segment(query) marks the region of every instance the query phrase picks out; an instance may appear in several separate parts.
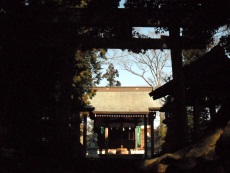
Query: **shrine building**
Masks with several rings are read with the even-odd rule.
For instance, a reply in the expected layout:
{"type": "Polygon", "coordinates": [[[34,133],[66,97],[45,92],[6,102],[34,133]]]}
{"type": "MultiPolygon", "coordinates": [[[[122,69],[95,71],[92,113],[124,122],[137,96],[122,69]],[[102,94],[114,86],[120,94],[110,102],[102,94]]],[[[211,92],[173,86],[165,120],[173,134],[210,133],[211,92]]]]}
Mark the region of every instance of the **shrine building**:
{"type": "Polygon", "coordinates": [[[95,87],[96,94],[90,101],[91,105],[95,108],[91,117],[94,121],[94,132],[98,134],[98,139],[99,155],[112,155],[114,154],[119,155],[123,154],[132,155],[141,155],[146,158],[152,157],[154,153],[154,135],[150,135],[154,133],[154,119],[158,113],[157,111],[159,110],[161,106],[159,100],[154,100],[148,95],[152,91],[152,87],[135,87],[95,87]]]}

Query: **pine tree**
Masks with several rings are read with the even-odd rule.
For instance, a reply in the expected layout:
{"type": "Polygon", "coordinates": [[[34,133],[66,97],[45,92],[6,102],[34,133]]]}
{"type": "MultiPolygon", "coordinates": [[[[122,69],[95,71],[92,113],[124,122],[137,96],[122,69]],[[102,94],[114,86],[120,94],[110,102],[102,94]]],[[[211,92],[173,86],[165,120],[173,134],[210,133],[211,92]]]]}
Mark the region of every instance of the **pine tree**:
{"type": "Polygon", "coordinates": [[[114,79],[117,77],[119,77],[119,73],[117,69],[115,69],[113,64],[111,62],[108,67],[108,69],[107,69],[105,74],[103,74],[102,78],[104,78],[108,81],[108,85],[106,85],[110,87],[115,86],[121,86],[121,85],[120,81],[114,79]]]}
{"type": "Polygon", "coordinates": [[[79,111],[89,104],[88,98],[94,97],[95,93],[92,88],[97,84],[99,84],[101,79],[102,79],[101,68],[101,63],[102,59],[105,59],[105,55],[104,57],[105,52],[102,48],[102,50],[98,50],[94,49],[94,50],[83,51],[77,50],[75,54],[75,75],[73,79],[74,95],[74,105],[75,109],[79,111]]]}

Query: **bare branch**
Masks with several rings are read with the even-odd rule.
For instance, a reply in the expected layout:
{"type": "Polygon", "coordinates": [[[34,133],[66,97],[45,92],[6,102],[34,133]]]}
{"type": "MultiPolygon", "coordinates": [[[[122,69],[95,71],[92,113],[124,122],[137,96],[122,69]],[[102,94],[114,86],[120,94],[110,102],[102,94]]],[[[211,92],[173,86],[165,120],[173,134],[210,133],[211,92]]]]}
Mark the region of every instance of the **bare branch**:
{"type": "Polygon", "coordinates": [[[117,52],[113,54],[113,59],[120,67],[134,75],[138,76],[144,80],[148,85],[153,86],[161,86],[164,82],[165,84],[165,80],[171,73],[171,69],[166,69],[169,67],[170,61],[170,51],[168,50],[163,51],[159,50],[148,50],[144,53],[141,53],[137,54],[133,52],[123,51],[125,52],[119,52],[119,54],[117,54],[117,52]]]}

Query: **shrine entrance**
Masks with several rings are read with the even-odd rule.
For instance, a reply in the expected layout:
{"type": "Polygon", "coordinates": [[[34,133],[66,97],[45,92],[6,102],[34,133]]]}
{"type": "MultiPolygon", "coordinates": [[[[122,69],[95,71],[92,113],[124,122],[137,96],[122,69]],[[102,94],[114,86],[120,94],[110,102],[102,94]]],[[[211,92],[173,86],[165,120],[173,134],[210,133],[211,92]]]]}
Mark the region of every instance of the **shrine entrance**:
{"type": "Polygon", "coordinates": [[[98,144],[102,154],[102,150],[105,150],[104,154],[133,154],[135,153],[144,154],[144,119],[144,115],[113,115],[113,117],[103,117],[103,115],[96,115],[95,120],[94,129],[95,127],[95,132],[99,134],[98,137],[98,144]],[[126,149],[122,153],[118,150],[122,148],[126,149]],[[116,118],[116,116],[118,117],[120,118],[116,118]]]}
{"type": "Polygon", "coordinates": [[[156,111],[160,109],[160,103],[158,100],[154,102],[148,94],[151,90],[152,92],[152,87],[96,87],[97,92],[95,97],[90,101],[92,106],[95,107],[92,118],[94,121],[94,133],[98,133],[98,152],[103,158],[106,155],[117,155],[127,155],[124,157],[128,157],[131,155],[136,155],[136,157],[147,158],[153,157],[154,153],[154,130],[152,114],[150,112],[150,108],[156,111]]]}
{"type": "MultiPolygon", "coordinates": [[[[205,44],[204,40],[196,36],[191,35],[181,35],[180,30],[186,29],[188,33],[193,33],[193,29],[190,22],[186,22],[189,13],[183,10],[145,9],[121,9],[67,8],[48,8],[40,9],[38,14],[33,12],[39,9],[31,7],[31,8],[19,10],[14,14],[3,15],[4,23],[2,31],[5,33],[3,39],[4,47],[12,47],[8,50],[27,50],[28,46],[35,44],[35,47],[52,48],[55,50],[64,50],[65,53],[60,56],[60,61],[62,64],[60,71],[60,82],[61,90],[59,105],[61,105],[57,113],[58,131],[60,142],[64,141],[69,132],[66,127],[68,127],[69,118],[72,108],[72,87],[74,67],[74,57],[76,49],[81,50],[85,50],[94,48],[129,49],[141,50],[142,49],[171,49],[171,54],[173,78],[177,83],[177,87],[175,87],[175,104],[177,107],[174,120],[177,122],[177,135],[173,138],[175,145],[175,150],[186,145],[188,141],[187,136],[188,136],[186,110],[185,82],[182,65],[182,49],[196,49],[205,48],[205,44]],[[133,27],[164,27],[168,28],[169,36],[165,37],[149,39],[143,38],[135,38],[132,33],[133,27]],[[114,36],[110,38],[104,37],[94,37],[85,35],[77,31],[82,27],[115,28],[114,36]],[[31,39],[31,32],[36,39],[31,39]],[[29,28],[30,24],[33,24],[33,27],[29,28]],[[13,35],[11,31],[15,31],[13,35]],[[55,32],[52,31],[55,27],[55,32]],[[20,40],[19,42],[15,40],[20,40]]],[[[76,131],[76,137],[79,142],[80,138],[80,113],[76,118],[76,122],[74,131],[76,131]]],[[[104,103],[102,99],[99,103],[104,103]]],[[[3,98],[7,96],[3,95],[3,98]]],[[[130,112],[130,110],[125,111],[130,112]]]]}
{"type": "Polygon", "coordinates": [[[133,121],[128,119],[123,118],[115,119],[116,123],[110,120],[111,123],[109,128],[108,126],[108,133],[110,137],[108,138],[110,139],[108,142],[108,148],[123,148],[123,147],[128,149],[135,148],[135,125],[134,127],[133,123],[128,123],[124,124],[124,122],[129,121],[133,121]]]}

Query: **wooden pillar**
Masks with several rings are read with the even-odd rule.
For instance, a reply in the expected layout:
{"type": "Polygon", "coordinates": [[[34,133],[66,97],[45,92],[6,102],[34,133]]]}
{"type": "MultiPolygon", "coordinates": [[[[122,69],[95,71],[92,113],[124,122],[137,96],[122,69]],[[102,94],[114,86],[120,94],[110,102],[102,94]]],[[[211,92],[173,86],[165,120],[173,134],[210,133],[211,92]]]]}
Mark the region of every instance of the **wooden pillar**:
{"type": "Polygon", "coordinates": [[[151,130],[151,158],[153,158],[155,150],[154,149],[154,144],[155,146],[154,139],[154,121],[156,112],[150,112],[149,115],[149,122],[151,130]]]}
{"type": "Polygon", "coordinates": [[[144,145],[145,153],[144,151],[145,155],[145,158],[147,158],[147,150],[148,152],[147,147],[147,115],[144,115],[144,143],[145,147],[144,145]]]}
{"type": "Polygon", "coordinates": [[[136,125],[135,126],[135,152],[137,149],[137,141],[138,137],[137,134],[138,136],[138,131],[136,125]]]}
{"type": "Polygon", "coordinates": [[[108,142],[109,132],[108,127],[105,127],[105,154],[108,154],[108,142]]]}
{"type": "Polygon", "coordinates": [[[182,55],[182,51],[180,47],[178,47],[180,39],[180,28],[176,26],[173,26],[169,28],[169,30],[171,43],[173,43],[173,47],[171,50],[171,59],[172,63],[173,79],[176,84],[174,90],[174,96],[176,108],[173,117],[176,123],[174,124],[175,128],[177,134],[174,139],[173,150],[175,151],[180,148],[186,145],[188,141],[188,122],[186,112],[186,104],[185,87],[185,83],[183,71],[182,55]]]}
{"type": "Polygon", "coordinates": [[[121,128],[120,130],[121,134],[120,138],[121,146],[119,147],[123,148],[123,132],[124,134],[123,130],[124,126],[123,128],[123,123],[121,121],[121,126],[120,124],[121,128]]]}
{"type": "Polygon", "coordinates": [[[84,120],[83,129],[83,142],[84,156],[86,156],[87,148],[87,115],[84,115],[83,118],[84,118],[83,122],[84,120]]]}

